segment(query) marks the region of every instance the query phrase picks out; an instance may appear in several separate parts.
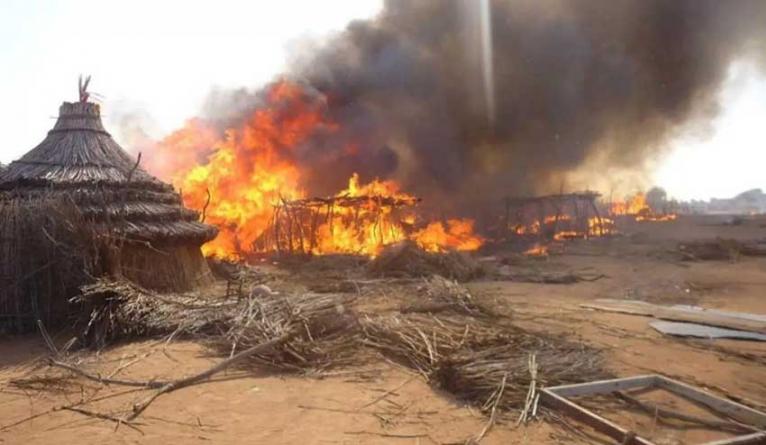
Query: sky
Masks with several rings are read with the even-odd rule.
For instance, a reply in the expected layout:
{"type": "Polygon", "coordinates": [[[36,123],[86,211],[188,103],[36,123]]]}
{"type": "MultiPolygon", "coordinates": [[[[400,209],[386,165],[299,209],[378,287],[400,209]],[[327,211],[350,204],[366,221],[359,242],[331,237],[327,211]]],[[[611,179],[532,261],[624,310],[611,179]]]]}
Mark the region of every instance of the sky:
{"type": "MultiPolygon", "coordinates": [[[[77,77],[81,74],[93,75],[90,91],[98,93],[108,125],[111,112],[143,110],[157,126],[150,129],[154,138],[168,133],[199,112],[211,88],[256,88],[283,72],[292,45],[303,39],[322,39],[340,31],[352,20],[372,17],[380,11],[383,0],[251,0],[247,1],[225,0],[0,0],[0,120],[4,136],[0,148],[0,162],[9,163],[39,143],[53,124],[60,102],[77,100],[77,77]]],[[[707,199],[711,197],[728,197],[750,188],[766,188],[766,80],[755,68],[744,62],[733,65],[720,99],[722,110],[702,135],[690,128],[668,143],[667,155],[655,161],[650,180],[678,199],[707,199]]]]}
{"type": "Polygon", "coordinates": [[[740,61],[730,67],[727,79],[720,94],[721,111],[704,131],[694,128],[682,133],[678,138],[669,142],[669,151],[667,156],[659,161],[653,176],[654,183],[664,188],[675,198],[684,200],[714,197],[730,197],[753,188],[762,188],[766,192],[766,80],[753,64],[740,61]]]}
{"type": "Polygon", "coordinates": [[[6,163],[19,157],[42,140],[52,125],[61,102],[77,100],[77,78],[81,73],[92,75],[90,91],[101,95],[102,111],[108,125],[110,110],[145,110],[158,125],[158,132],[170,132],[200,111],[203,102],[212,88],[255,88],[267,82],[284,70],[290,45],[301,39],[319,39],[341,31],[352,20],[374,16],[382,7],[382,0],[247,0],[0,0],[0,119],[3,135],[0,151],[0,162],[6,163]]]}

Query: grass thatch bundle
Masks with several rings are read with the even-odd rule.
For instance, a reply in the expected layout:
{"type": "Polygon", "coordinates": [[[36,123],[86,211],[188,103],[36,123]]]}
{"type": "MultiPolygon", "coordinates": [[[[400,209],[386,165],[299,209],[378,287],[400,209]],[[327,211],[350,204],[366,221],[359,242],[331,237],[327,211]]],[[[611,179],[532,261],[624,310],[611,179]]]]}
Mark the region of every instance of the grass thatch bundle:
{"type": "Polygon", "coordinates": [[[437,313],[451,311],[455,313],[476,316],[491,316],[492,312],[487,308],[479,304],[468,289],[454,280],[447,279],[438,275],[435,275],[424,279],[422,284],[417,287],[418,298],[411,301],[401,307],[399,312],[406,313],[437,313]]]}
{"type": "Polygon", "coordinates": [[[728,260],[733,261],[738,259],[742,256],[766,256],[766,244],[760,243],[747,243],[732,239],[716,238],[716,240],[689,242],[682,243],[678,245],[678,249],[684,260],[728,260]]]}
{"type": "Polygon", "coordinates": [[[479,403],[485,403],[503,380],[506,381],[504,396],[499,405],[503,410],[519,410],[523,407],[532,376],[528,363],[529,356],[534,355],[538,367],[536,379],[539,386],[553,386],[606,378],[610,375],[604,370],[602,357],[599,352],[582,344],[565,341],[559,338],[519,333],[511,337],[511,342],[489,348],[478,347],[474,350],[468,349],[458,352],[439,363],[433,374],[439,386],[463,399],[479,403]]]}
{"type": "Polygon", "coordinates": [[[289,332],[299,333],[269,354],[254,356],[258,361],[277,368],[292,370],[301,369],[318,369],[345,363],[353,357],[357,317],[347,309],[347,298],[334,295],[299,294],[286,296],[272,295],[230,296],[212,299],[194,293],[178,294],[160,294],[143,289],[131,283],[101,280],[83,288],[82,294],[76,298],[77,302],[89,308],[89,316],[81,323],[84,327],[82,337],[86,343],[101,346],[116,340],[147,335],[165,335],[178,338],[192,338],[201,340],[223,355],[232,355],[239,351],[281,336],[289,332]]]}
{"type": "Polygon", "coordinates": [[[481,407],[487,407],[486,403],[504,381],[504,395],[496,405],[503,410],[518,410],[523,408],[532,377],[528,363],[530,355],[535,355],[539,368],[536,379],[541,385],[556,385],[606,377],[599,351],[561,338],[533,333],[511,326],[470,317],[411,315],[369,317],[362,320],[365,344],[420,371],[435,385],[481,407]]]}
{"type": "Polygon", "coordinates": [[[448,391],[484,409],[521,410],[529,400],[529,389],[532,381],[540,385],[556,385],[606,377],[599,351],[558,337],[530,332],[512,325],[482,309],[466,289],[454,282],[440,277],[433,277],[420,285],[418,298],[427,298],[446,307],[437,310],[397,312],[393,314],[360,316],[349,308],[357,297],[352,295],[300,293],[283,295],[272,292],[250,292],[248,296],[241,295],[207,298],[193,294],[157,294],[126,283],[101,281],[84,288],[78,301],[91,309],[84,338],[98,342],[149,334],[200,340],[221,356],[233,357],[239,352],[282,338],[289,338],[270,349],[250,356],[246,363],[265,364],[280,370],[305,372],[358,363],[368,355],[363,352],[374,351],[417,370],[435,386],[448,391]],[[531,355],[537,364],[533,373],[529,364],[531,355]]]}
{"type": "Polygon", "coordinates": [[[390,246],[383,250],[368,266],[368,270],[372,275],[388,277],[425,277],[437,275],[460,281],[466,281],[480,276],[484,273],[481,265],[468,255],[462,252],[452,251],[445,253],[431,253],[420,248],[415,242],[405,241],[390,246]]]}

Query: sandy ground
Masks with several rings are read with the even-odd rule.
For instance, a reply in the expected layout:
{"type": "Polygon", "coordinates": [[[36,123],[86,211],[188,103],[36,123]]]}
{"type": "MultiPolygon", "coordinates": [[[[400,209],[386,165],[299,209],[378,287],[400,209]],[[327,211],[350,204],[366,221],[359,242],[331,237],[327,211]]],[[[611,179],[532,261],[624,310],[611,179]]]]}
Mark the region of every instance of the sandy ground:
{"type": "MultiPolygon", "coordinates": [[[[47,352],[37,336],[0,339],[0,444],[190,443],[393,444],[463,443],[482,429],[488,420],[476,408],[432,388],[411,370],[381,359],[372,359],[362,367],[337,370],[321,378],[254,373],[229,372],[208,383],[190,387],[158,399],[141,418],[138,430],[56,408],[84,397],[104,397],[94,406],[104,412],[146,396],[140,392],[123,393],[126,387],[107,388],[76,378],[53,382],[28,380],[24,387],[12,384],[13,380],[38,375],[36,360],[47,352]]],[[[683,217],[677,222],[633,224],[623,227],[624,236],[611,239],[579,241],[567,245],[563,255],[512,262],[507,267],[515,270],[566,271],[606,274],[606,279],[569,285],[550,285],[491,280],[474,281],[467,285],[476,298],[528,330],[566,335],[606,350],[608,369],[618,376],[660,373],[766,410],[766,343],[728,340],[695,340],[666,337],[650,328],[648,318],[581,309],[580,304],[599,298],[633,298],[660,304],[693,304],[705,307],[766,314],[766,258],[743,258],[737,261],[681,262],[672,252],[678,241],[721,237],[749,240],[766,239],[766,220],[753,219],[740,226],[721,226],[726,217],[683,217]]],[[[217,361],[200,345],[189,342],[160,343],[154,339],[118,345],[88,357],[89,368],[127,379],[177,378],[207,368],[217,361]]],[[[658,444],[696,443],[730,436],[716,431],[659,425],[653,417],[615,408],[610,400],[588,400],[582,402],[629,428],[651,437],[658,444]]],[[[572,433],[562,425],[538,421],[519,427],[506,417],[488,433],[482,443],[610,443],[572,433]]],[[[658,392],[641,398],[693,414],[705,415],[690,404],[658,392]]],[[[392,306],[402,295],[383,295],[366,302],[370,308],[392,306]]],[[[569,424],[589,435],[589,430],[573,421],[569,424]]],[[[283,276],[282,281],[296,285],[294,277],[283,276]]]]}

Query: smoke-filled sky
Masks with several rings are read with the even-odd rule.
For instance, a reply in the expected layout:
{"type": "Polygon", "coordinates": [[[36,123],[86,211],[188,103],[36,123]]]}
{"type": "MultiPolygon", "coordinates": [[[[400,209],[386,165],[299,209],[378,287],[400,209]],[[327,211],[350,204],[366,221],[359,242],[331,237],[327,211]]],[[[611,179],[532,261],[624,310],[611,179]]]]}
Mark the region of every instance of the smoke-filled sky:
{"type": "MultiPolygon", "coordinates": [[[[148,114],[157,127],[149,128],[155,137],[170,132],[198,113],[212,88],[254,88],[267,82],[284,70],[290,47],[300,40],[318,41],[340,31],[353,19],[373,16],[381,7],[381,0],[282,0],[276,1],[206,0],[0,0],[0,119],[3,136],[0,146],[0,162],[10,162],[39,143],[53,124],[60,102],[77,100],[77,78],[80,73],[93,75],[90,91],[101,94],[106,125],[117,115],[128,111],[148,114]]],[[[111,132],[117,136],[118,129],[110,125],[111,132]]]]}
{"type": "MultiPolygon", "coordinates": [[[[522,194],[568,187],[626,188],[658,184],[681,199],[729,196],[747,188],[766,187],[766,180],[759,166],[766,165],[766,89],[764,74],[766,2],[740,0],[729,2],[697,0],[604,0],[492,1],[487,22],[482,22],[481,1],[418,0],[378,1],[174,1],[4,0],[0,6],[0,120],[5,124],[0,161],[9,162],[41,141],[61,100],[75,100],[76,76],[81,72],[94,75],[92,90],[103,95],[105,119],[130,112],[145,115],[149,133],[158,138],[201,111],[212,90],[255,89],[283,73],[301,80],[329,96],[329,113],[348,130],[337,137],[363,139],[361,154],[338,168],[393,176],[415,189],[437,189],[449,196],[495,190],[522,194]],[[487,84],[487,42],[491,48],[491,89],[487,84]]],[[[320,161],[340,140],[329,139],[317,154],[307,151],[306,160],[320,161]]],[[[339,171],[339,181],[349,172],[339,171]]]]}

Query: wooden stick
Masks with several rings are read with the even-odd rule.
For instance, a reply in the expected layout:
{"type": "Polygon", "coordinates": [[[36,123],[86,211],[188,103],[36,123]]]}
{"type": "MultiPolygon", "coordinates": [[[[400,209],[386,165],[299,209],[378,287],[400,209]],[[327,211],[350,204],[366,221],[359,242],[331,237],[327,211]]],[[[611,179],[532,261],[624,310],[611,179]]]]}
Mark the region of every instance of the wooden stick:
{"type": "Polygon", "coordinates": [[[91,417],[99,419],[111,421],[117,423],[116,428],[123,424],[136,431],[143,435],[144,435],[143,431],[138,428],[130,422],[120,418],[101,413],[91,411],[79,408],[71,407],[62,407],[62,410],[70,411],[82,414],[91,417]]]}
{"type": "Polygon", "coordinates": [[[487,423],[482,430],[476,437],[471,439],[466,442],[470,445],[477,444],[483,439],[493,426],[496,421],[497,412],[497,408],[502,398],[505,388],[507,377],[507,371],[503,376],[500,386],[496,393],[496,397],[492,405],[491,411],[490,418],[487,423]]]}
{"type": "Polygon", "coordinates": [[[165,381],[137,381],[107,378],[91,374],[75,366],[56,360],[50,359],[48,363],[50,366],[62,368],[87,379],[104,384],[110,384],[135,387],[140,387],[152,389],[158,389],[170,383],[165,381]]]}
{"type": "Polygon", "coordinates": [[[203,372],[182,379],[169,382],[164,385],[155,393],[140,403],[135,404],[133,408],[133,412],[126,420],[131,421],[138,417],[155,399],[162,395],[203,381],[208,379],[219,372],[249,357],[284,343],[288,341],[296,335],[296,331],[290,331],[279,337],[252,347],[242,351],[228,359],[223,361],[203,372]]]}
{"type": "Polygon", "coordinates": [[[60,354],[44,325],[40,319],[38,319],[37,324],[41,334],[47,346],[54,356],[58,357],[60,354]]]}
{"type": "Polygon", "coordinates": [[[212,196],[209,188],[206,188],[206,190],[207,198],[202,210],[200,222],[204,223],[206,219],[207,210],[209,205],[211,201],[212,196]]]}
{"type": "Polygon", "coordinates": [[[126,182],[129,183],[131,182],[133,174],[137,169],[141,161],[142,157],[142,152],[139,152],[135,163],[131,169],[128,173],[126,182]]]}
{"type": "Polygon", "coordinates": [[[375,404],[390,395],[394,393],[403,387],[414,379],[418,375],[414,375],[400,384],[396,387],[392,389],[387,391],[383,394],[372,401],[364,405],[358,409],[360,410],[375,404]]]}

